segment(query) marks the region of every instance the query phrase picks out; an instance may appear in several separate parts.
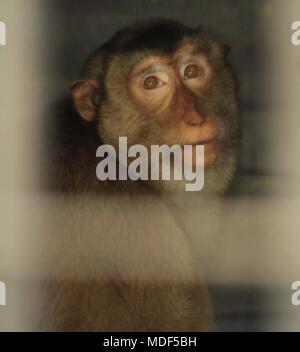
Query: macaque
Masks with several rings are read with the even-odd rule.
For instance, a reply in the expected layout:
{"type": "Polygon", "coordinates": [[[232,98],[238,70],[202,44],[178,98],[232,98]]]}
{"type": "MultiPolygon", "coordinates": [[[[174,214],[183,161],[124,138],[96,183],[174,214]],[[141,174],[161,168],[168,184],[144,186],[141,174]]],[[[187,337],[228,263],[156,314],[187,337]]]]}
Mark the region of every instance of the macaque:
{"type": "MultiPolygon", "coordinates": [[[[49,115],[46,132],[47,145],[47,187],[51,195],[49,212],[51,241],[46,251],[48,259],[43,259],[46,281],[41,329],[61,331],[207,331],[213,328],[213,315],[209,297],[204,284],[198,260],[179,217],[174,215],[169,199],[182,192],[181,182],[116,180],[99,181],[96,177],[96,148],[103,144],[109,144],[118,149],[118,138],[127,136],[129,145],[142,144],[148,149],[153,145],[204,145],[205,185],[199,196],[202,203],[198,216],[201,227],[201,209],[207,207],[206,198],[225,192],[233,176],[237,160],[236,150],[239,139],[239,126],[236,83],[233,70],[227,59],[228,48],[202,27],[192,28],[171,20],[156,20],[136,24],[120,30],[108,41],[93,52],[88,58],[79,79],[70,86],[71,95],[56,104],[49,115]]],[[[183,197],[188,204],[191,194],[186,191],[183,197]]]]}

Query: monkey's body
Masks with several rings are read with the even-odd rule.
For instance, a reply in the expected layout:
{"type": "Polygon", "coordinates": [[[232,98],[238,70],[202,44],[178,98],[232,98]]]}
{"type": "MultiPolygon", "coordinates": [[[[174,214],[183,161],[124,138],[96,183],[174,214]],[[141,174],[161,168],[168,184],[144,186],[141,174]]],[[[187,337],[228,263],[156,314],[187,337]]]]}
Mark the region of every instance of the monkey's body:
{"type": "MultiPolygon", "coordinates": [[[[163,200],[165,192],[164,186],[153,189],[151,183],[127,181],[99,181],[96,177],[96,148],[103,143],[117,147],[117,137],[128,136],[128,145],[143,144],[148,148],[153,144],[205,144],[206,191],[213,194],[224,190],[232,177],[236,161],[236,146],[238,131],[235,81],[222,46],[203,29],[192,29],[171,21],[159,21],[131,27],[119,32],[108,42],[94,52],[87,61],[82,78],[72,86],[72,99],[62,100],[50,114],[50,141],[47,145],[48,163],[46,167],[50,189],[59,195],[53,210],[53,226],[50,230],[51,242],[45,266],[49,271],[43,321],[43,328],[53,330],[152,331],[203,331],[212,329],[212,310],[199,273],[198,261],[185,233],[180,229],[163,200]],[[63,221],[63,228],[55,227],[63,221]],[[162,39],[161,32],[168,34],[162,39]]],[[[206,219],[199,214],[199,222],[206,219]]]]}
{"type": "Polygon", "coordinates": [[[185,234],[178,226],[162,199],[146,185],[130,181],[101,183],[94,177],[97,161],[94,151],[102,142],[90,125],[80,118],[69,99],[64,99],[54,104],[50,111],[51,123],[47,131],[51,131],[51,142],[48,146],[49,162],[47,172],[49,187],[55,196],[47,210],[47,216],[51,224],[48,230],[44,257],[43,276],[49,277],[43,290],[41,316],[37,329],[60,331],[206,331],[212,328],[213,316],[208,294],[202,282],[199,263],[195,260],[191,246],[185,234]],[[82,257],[82,265],[78,261],[78,257],[82,257]]]}
{"type": "Polygon", "coordinates": [[[199,265],[186,236],[177,225],[166,206],[155,195],[134,195],[58,197],[53,199],[47,209],[47,216],[52,222],[47,230],[49,239],[43,245],[45,249],[43,256],[43,277],[48,278],[43,290],[42,314],[39,329],[62,331],[204,331],[212,329],[212,311],[207,292],[203,284],[199,265]]]}

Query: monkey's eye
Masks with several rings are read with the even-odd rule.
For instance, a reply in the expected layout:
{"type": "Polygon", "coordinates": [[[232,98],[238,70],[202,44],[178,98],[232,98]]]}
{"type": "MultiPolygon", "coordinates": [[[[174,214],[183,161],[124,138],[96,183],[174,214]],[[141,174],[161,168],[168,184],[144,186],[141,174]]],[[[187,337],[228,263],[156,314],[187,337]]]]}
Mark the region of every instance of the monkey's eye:
{"type": "Polygon", "coordinates": [[[144,80],[143,85],[144,89],[149,89],[147,90],[159,88],[163,86],[164,84],[165,83],[156,76],[149,76],[144,80]]]}
{"type": "Polygon", "coordinates": [[[198,66],[193,64],[191,64],[187,66],[184,71],[184,79],[192,79],[200,76],[201,74],[200,70],[198,66]]]}

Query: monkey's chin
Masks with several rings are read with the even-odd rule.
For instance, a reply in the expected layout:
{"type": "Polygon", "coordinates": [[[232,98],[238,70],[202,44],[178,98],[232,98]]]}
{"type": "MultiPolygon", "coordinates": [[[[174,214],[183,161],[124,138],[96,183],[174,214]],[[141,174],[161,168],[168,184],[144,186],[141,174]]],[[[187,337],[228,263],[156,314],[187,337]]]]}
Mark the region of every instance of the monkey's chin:
{"type": "Polygon", "coordinates": [[[204,163],[202,159],[200,160],[197,159],[196,149],[196,145],[192,145],[192,154],[190,157],[192,161],[192,166],[194,167],[200,165],[204,165],[205,168],[213,166],[217,161],[217,148],[214,142],[208,142],[202,145],[204,145],[204,163]]]}

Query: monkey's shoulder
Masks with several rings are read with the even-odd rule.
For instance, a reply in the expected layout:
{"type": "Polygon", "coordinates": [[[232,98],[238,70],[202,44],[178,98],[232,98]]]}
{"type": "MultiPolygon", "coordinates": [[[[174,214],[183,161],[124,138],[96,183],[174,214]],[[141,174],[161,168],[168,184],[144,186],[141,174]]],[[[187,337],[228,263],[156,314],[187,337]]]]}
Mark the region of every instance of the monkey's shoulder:
{"type": "Polygon", "coordinates": [[[45,114],[46,118],[43,125],[43,153],[42,158],[43,162],[43,174],[44,184],[47,190],[74,193],[89,191],[93,193],[103,192],[116,193],[116,194],[148,192],[148,189],[142,186],[139,182],[126,181],[99,181],[96,176],[96,169],[98,161],[96,155],[96,150],[102,143],[101,139],[98,135],[96,123],[88,122],[81,118],[75,108],[71,98],[65,98],[52,102],[47,108],[45,114]]]}
{"type": "Polygon", "coordinates": [[[97,134],[96,125],[88,122],[82,119],[77,112],[70,97],[67,97],[54,102],[49,105],[46,112],[46,123],[47,133],[50,138],[49,142],[55,143],[59,146],[64,146],[73,150],[91,146],[93,144],[98,146],[101,142],[97,134]]]}
{"type": "Polygon", "coordinates": [[[47,116],[43,122],[43,169],[46,187],[55,190],[74,190],[80,187],[82,180],[87,179],[92,172],[94,173],[96,160],[95,159],[95,153],[96,149],[101,143],[100,139],[97,135],[96,126],[81,119],[76,111],[70,98],[64,98],[51,103],[46,109],[44,116],[47,116]]]}

